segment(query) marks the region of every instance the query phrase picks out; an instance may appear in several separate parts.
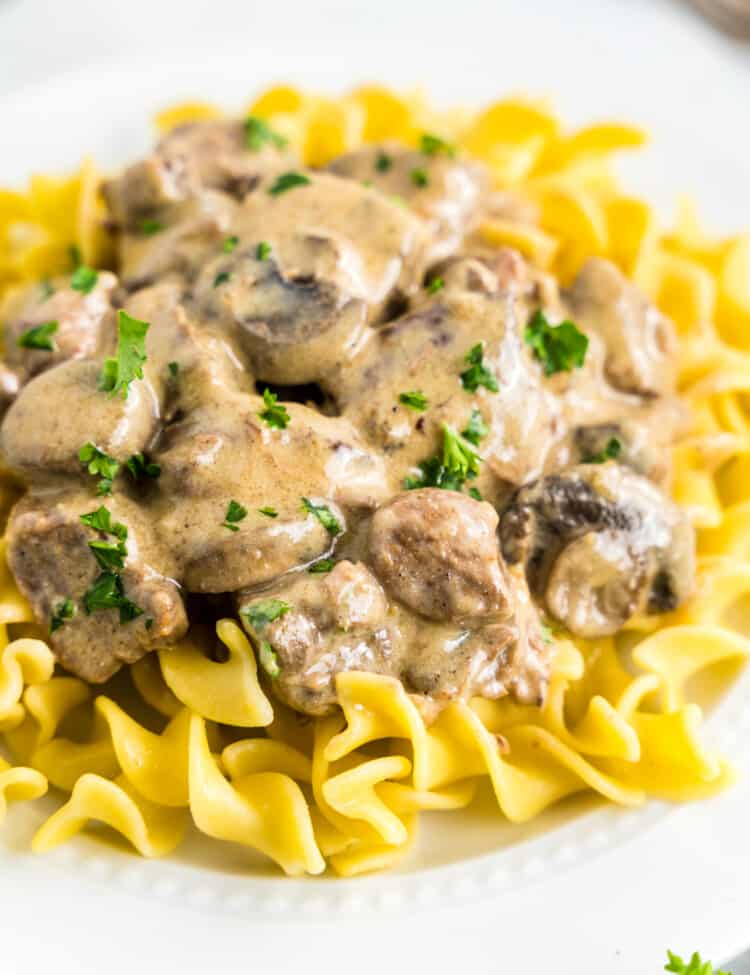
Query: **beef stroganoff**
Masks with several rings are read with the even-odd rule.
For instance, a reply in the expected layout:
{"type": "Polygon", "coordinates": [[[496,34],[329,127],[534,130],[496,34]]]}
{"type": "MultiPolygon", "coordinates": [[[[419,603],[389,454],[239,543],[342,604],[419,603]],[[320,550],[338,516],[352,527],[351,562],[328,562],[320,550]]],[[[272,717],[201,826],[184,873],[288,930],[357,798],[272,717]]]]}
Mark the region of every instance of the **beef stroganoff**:
{"type": "Polygon", "coordinates": [[[105,179],[89,161],[68,181],[35,176],[27,193],[0,192],[0,285],[4,341],[0,378],[4,513],[0,670],[0,818],[8,800],[39,798],[50,786],[68,796],[35,835],[34,850],[49,850],[97,821],[119,832],[144,856],[167,855],[189,829],[264,852],[288,874],[357,874],[395,864],[414,840],[419,810],[457,810],[471,804],[479,780],[489,778],[502,816],[520,824],[566,797],[586,790],[631,807],[653,796],[677,801],[711,796],[732,781],[732,768],[700,743],[701,710],[684,696],[687,681],[712,663],[746,657],[750,642],[724,619],[750,591],[747,392],[750,388],[750,238],[710,239],[685,203],[673,231],[661,231],[650,207],[618,188],[610,157],[644,142],[637,128],[601,123],[568,135],[544,104],[506,99],[481,112],[437,111],[421,99],[369,86],[335,100],[280,87],[267,91],[237,120],[205,104],[183,105],[160,115],[161,138],[148,156],[105,179]]]}

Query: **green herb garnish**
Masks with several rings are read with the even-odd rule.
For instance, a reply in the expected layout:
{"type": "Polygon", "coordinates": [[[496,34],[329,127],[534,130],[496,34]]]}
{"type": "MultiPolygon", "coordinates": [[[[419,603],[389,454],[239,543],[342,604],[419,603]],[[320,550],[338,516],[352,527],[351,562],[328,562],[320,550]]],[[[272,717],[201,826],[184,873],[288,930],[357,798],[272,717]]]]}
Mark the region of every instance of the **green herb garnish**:
{"type": "Polygon", "coordinates": [[[75,269],[82,265],[82,257],[80,249],[76,244],[71,244],[68,249],[68,252],[72,268],[75,269]]]}
{"type": "Polygon", "coordinates": [[[225,283],[229,281],[231,277],[231,272],[219,272],[215,277],[213,283],[213,288],[216,288],[225,283]]]}
{"type": "Polygon", "coordinates": [[[281,672],[281,668],[278,662],[278,657],[268,641],[262,639],[259,646],[258,661],[262,669],[267,673],[270,678],[277,679],[281,672]]]}
{"type": "Polygon", "coordinates": [[[115,608],[119,609],[120,624],[123,624],[132,620],[143,614],[142,610],[125,596],[121,577],[116,573],[105,571],[98,576],[83,598],[85,611],[89,616],[93,611],[115,608]]]}
{"type": "Polygon", "coordinates": [[[92,551],[101,569],[109,571],[123,570],[127,553],[127,549],[123,541],[119,541],[115,542],[103,540],[95,540],[88,542],[88,546],[92,551]]]}
{"type": "Polygon", "coordinates": [[[224,253],[231,253],[235,250],[239,243],[239,237],[235,235],[232,235],[224,239],[222,249],[224,253]]]}
{"type": "Polygon", "coordinates": [[[123,398],[127,398],[130,383],[136,379],[143,379],[142,366],[147,357],[145,353],[145,338],[150,325],[132,317],[121,309],[118,313],[118,337],[116,357],[106,359],[99,379],[99,389],[113,396],[120,392],[123,398]]]}
{"type": "MultiPolygon", "coordinates": [[[[714,971],[712,963],[708,962],[703,962],[699,953],[695,951],[688,962],[683,961],[683,959],[670,951],[668,951],[668,962],[663,971],[674,973],[677,975],[714,975],[714,971]]],[[[720,970],[715,973],[715,975],[730,975],[730,973],[720,970]]]]}
{"type": "Polygon", "coordinates": [[[285,429],[290,421],[290,417],[286,407],[282,404],[278,404],[278,395],[271,392],[270,388],[265,388],[263,392],[263,397],[265,409],[258,413],[261,419],[270,427],[278,429],[285,429]]]}
{"type": "Polygon", "coordinates": [[[484,421],[481,413],[477,408],[473,408],[468,424],[461,432],[462,437],[476,446],[478,446],[480,442],[488,433],[488,428],[484,421]]]}
{"type": "Polygon", "coordinates": [[[381,152],[377,155],[374,165],[377,172],[386,172],[391,169],[393,164],[392,157],[385,153],[381,152]]]}
{"type": "Polygon", "coordinates": [[[403,392],[399,395],[399,402],[418,412],[422,412],[426,410],[428,406],[428,399],[422,391],[418,390],[403,392]]]}
{"type": "Polygon", "coordinates": [[[172,361],[168,363],[168,369],[171,377],[176,378],[179,372],[179,363],[176,361],[172,361]]]}
{"type": "Polygon", "coordinates": [[[272,249],[270,244],[266,241],[262,241],[257,245],[256,256],[259,261],[265,261],[270,256],[272,249]]]}
{"type": "Polygon", "coordinates": [[[76,615],[76,607],[72,599],[66,598],[58,603],[54,609],[50,623],[50,633],[54,633],[58,629],[63,626],[65,622],[70,620],[76,615]]]}
{"type": "Polygon", "coordinates": [[[438,136],[428,133],[424,133],[420,139],[420,150],[424,155],[433,156],[443,153],[452,158],[456,155],[455,147],[438,136]]]}
{"type": "Polygon", "coordinates": [[[163,224],[159,221],[154,219],[143,219],[140,224],[140,230],[144,235],[151,236],[161,232],[164,228],[163,224]]]}
{"type": "Polygon", "coordinates": [[[89,294],[95,287],[99,276],[97,271],[81,263],[75,270],[72,275],[70,284],[71,288],[85,294],[89,294]]]}
{"type": "Polygon", "coordinates": [[[126,462],[126,467],[129,472],[135,481],[139,481],[145,478],[154,479],[159,478],[161,471],[160,465],[146,460],[143,453],[137,453],[132,455],[126,462]]]}
{"type": "Polygon", "coordinates": [[[225,515],[225,519],[222,526],[233,532],[239,531],[238,523],[242,521],[247,515],[247,509],[239,503],[233,499],[229,501],[225,515]]]}
{"type": "Polygon", "coordinates": [[[257,152],[266,144],[270,144],[279,149],[285,148],[288,143],[287,139],[279,133],[273,130],[263,119],[254,116],[250,116],[245,119],[244,125],[245,143],[246,148],[257,152]]]}
{"type": "Polygon", "coordinates": [[[472,347],[465,357],[465,361],[470,367],[460,374],[463,387],[470,392],[476,392],[481,385],[493,392],[498,392],[498,385],[497,380],[493,373],[485,366],[483,361],[484,343],[479,343],[472,347]]]}
{"type": "Polygon", "coordinates": [[[257,508],[258,512],[267,517],[272,518],[278,518],[278,511],[272,507],[268,506],[257,508]]]}
{"type": "Polygon", "coordinates": [[[435,487],[449,490],[460,491],[466,480],[475,478],[479,471],[480,457],[459,436],[448,424],[443,424],[443,445],[441,454],[431,457],[419,464],[420,476],[416,477],[412,476],[405,478],[404,485],[408,490],[426,487],[435,487]]]}
{"type": "Polygon", "coordinates": [[[127,526],[119,522],[113,522],[110,511],[103,505],[94,511],[80,516],[80,521],[86,526],[103,533],[113,535],[122,541],[126,541],[128,534],[127,526]]]}
{"type": "Polygon", "coordinates": [[[54,351],[56,347],[52,337],[58,330],[59,324],[57,320],[53,320],[28,329],[23,332],[17,341],[18,346],[26,348],[50,351],[54,351]]]}
{"type": "Polygon", "coordinates": [[[537,310],[526,327],[524,334],[525,341],[532,349],[536,358],[540,361],[547,376],[564,371],[570,371],[574,368],[580,368],[584,363],[589,341],[586,335],[571,321],[567,320],[555,326],[551,325],[542,310],[537,310]]]}
{"type": "Polygon", "coordinates": [[[326,558],[313,563],[307,570],[309,574],[322,574],[330,572],[335,564],[334,559],[326,558]]]}
{"type": "Polygon", "coordinates": [[[429,282],[426,287],[428,294],[435,294],[445,287],[444,279],[440,276],[434,276],[429,282]]]}
{"type": "Polygon", "coordinates": [[[468,493],[471,498],[479,502],[484,501],[480,491],[475,487],[473,486],[468,489],[468,493]]]}
{"type": "Polygon", "coordinates": [[[410,175],[411,180],[414,185],[419,188],[423,188],[429,186],[429,177],[427,171],[423,168],[419,167],[411,170],[410,175]]]}
{"type": "Polygon", "coordinates": [[[613,437],[608,440],[603,449],[597,453],[583,457],[583,463],[588,464],[599,464],[604,463],[609,460],[614,460],[620,455],[622,448],[621,442],[617,437],[613,437]]]}
{"type": "Polygon", "coordinates": [[[89,474],[100,478],[97,487],[97,495],[110,495],[113,481],[119,469],[119,462],[99,449],[93,442],[88,442],[80,448],[78,455],[80,462],[86,466],[89,474]]]}
{"type": "Polygon", "coordinates": [[[279,195],[291,189],[307,185],[311,182],[308,176],[294,171],[290,171],[279,175],[267,192],[272,195],[279,195]]]}
{"type": "Polygon", "coordinates": [[[302,510],[316,517],[331,536],[335,536],[341,533],[343,529],[339,521],[327,505],[317,505],[308,498],[302,496],[302,510]]]}
{"type": "Polygon", "coordinates": [[[260,632],[270,623],[281,617],[290,611],[292,607],[286,602],[272,597],[252,604],[241,609],[240,613],[253,629],[260,632]]]}

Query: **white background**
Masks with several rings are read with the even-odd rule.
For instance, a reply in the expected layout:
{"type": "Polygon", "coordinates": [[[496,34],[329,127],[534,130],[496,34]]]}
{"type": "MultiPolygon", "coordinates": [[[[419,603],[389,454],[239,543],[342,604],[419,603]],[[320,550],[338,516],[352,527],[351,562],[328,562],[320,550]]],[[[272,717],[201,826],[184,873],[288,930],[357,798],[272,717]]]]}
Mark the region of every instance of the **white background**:
{"type": "MultiPolygon", "coordinates": [[[[659,163],[633,174],[666,204],[677,190],[694,190],[717,226],[750,226],[750,53],[724,41],[678,3],[665,0],[486,0],[366,0],[203,2],[52,0],[0,0],[0,98],[25,89],[29,115],[23,128],[31,156],[21,168],[7,149],[20,132],[0,114],[0,183],[21,178],[27,168],[61,168],[80,158],[87,112],[107,127],[96,85],[75,85],[75,77],[127,64],[142,101],[139,81],[164,67],[148,98],[154,107],[182,96],[227,95],[222,57],[229,77],[239,77],[238,65],[247,64],[248,86],[235,92],[240,107],[260,79],[373,79],[425,85],[448,100],[472,100],[510,89],[556,94],[563,113],[574,121],[614,115],[657,125],[664,142],[655,146],[659,163]],[[50,79],[57,79],[75,101],[66,137],[47,138],[50,79]],[[180,64],[173,86],[167,66],[180,64]]],[[[361,973],[395,971],[588,975],[643,975],[661,970],[667,946],[686,953],[697,947],[717,962],[750,944],[750,843],[730,843],[722,823],[747,821],[750,783],[746,783],[701,811],[679,810],[668,819],[669,843],[662,828],[649,831],[642,840],[521,892],[447,910],[320,922],[239,920],[196,907],[183,909],[99,885],[94,877],[75,871],[53,878],[33,863],[24,871],[0,872],[0,973],[20,973],[247,972],[361,973]]],[[[128,91],[111,105],[112,118],[126,113],[128,91]]]]}

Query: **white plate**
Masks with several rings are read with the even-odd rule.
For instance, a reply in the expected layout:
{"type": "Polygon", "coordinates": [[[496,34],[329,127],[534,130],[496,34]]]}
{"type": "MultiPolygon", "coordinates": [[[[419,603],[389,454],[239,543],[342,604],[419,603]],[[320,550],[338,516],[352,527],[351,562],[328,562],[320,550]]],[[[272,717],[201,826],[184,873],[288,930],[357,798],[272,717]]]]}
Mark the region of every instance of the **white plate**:
{"type": "MultiPolygon", "coordinates": [[[[747,907],[750,834],[746,827],[750,774],[742,786],[716,801],[675,809],[656,804],[634,812],[567,805],[527,828],[509,827],[481,809],[470,816],[426,816],[420,847],[395,874],[349,881],[288,881],[266,872],[245,851],[216,853],[197,839],[171,860],[148,863],[96,840],[82,839],[44,860],[35,860],[22,850],[45,806],[15,808],[0,842],[0,948],[21,974],[55,960],[57,971],[98,971],[105,951],[108,971],[148,970],[148,959],[169,958],[175,970],[205,970],[212,946],[221,945],[226,971],[244,958],[258,971],[339,971],[347,958],[360,972],[382,967],[398,942],[398,968],[419,962],[437,972],[469,966],[476,973],[507,970],[642,973],[659,970],[667,946],[687,953],[697,947],[718,962],[750,942],[747,907]],[[109,949],[125,918],[131,936],[109,949]],[[85,928],[88,961],[73,949],[85,928]],[[49,935],[39,939],[42,916],[49,935]],[[378,912],[377,927],[364,919],[378,912]]],[[[605,2],[564,5],[548,0],[522,12],[511,3],[411,4],[380,0],[377,4],[285,3],[278,13],[226,0],[206,4],[96,4],[72,0],[59,24],[35,25],[30,5],[18,4],[0,18],[0,65],[28,83],[44,57],[65,71],[57,80],[29,86],[0,100],[0,184],[21,181],[31,169],[54,171],[72,167],[87,150],[108,166],[136,155],[148,145],[150,114],[185,95],[213,98],[239,110],[253,90],[280,77],[335,90],[361,78],[386,77],[396,83],[422,83],[446,101],[480,101],[510,89],[553,95],[571,122],[616,115],[651,125],[657,141],[645,161],[628,166],[635,181],[666,207],[677,190],[689,189],[704,202],[709,216],[721,227],[750,226],[747,108],[750,64],[665,3],[605,2]],[[76,59],[113,50],[120,59],[75,70],[76,59]],[[63,60],[57,42],[71,46],[63,60]]],[[[750,773],[749,676],[738,682],[709,721],[709,734],[750,773]]]]}

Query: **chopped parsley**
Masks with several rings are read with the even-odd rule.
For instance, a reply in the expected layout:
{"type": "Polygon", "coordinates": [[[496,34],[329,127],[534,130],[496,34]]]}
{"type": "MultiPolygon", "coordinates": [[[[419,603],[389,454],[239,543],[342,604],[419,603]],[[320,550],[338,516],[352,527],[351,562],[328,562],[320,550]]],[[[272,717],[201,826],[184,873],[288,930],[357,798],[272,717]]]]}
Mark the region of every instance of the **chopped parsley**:
{"type": "Polygon", "coordinates": [[[78,455],[80,462],[86,467],[89,474],[100,478],[97,487],[97,495],[111,495],[113,481],[119,469],[119,462],[99,449],[94,443],[89,441],[80,448],[78,455]]]}
{"type": "Polygon", "coordinates": [[[289,141],[279,133],[273,130],[263,119],[253,116],[248,116],[244,122],[245,147],[253,151],[259,151],[268,143],[279,149],[284,149],[289,141]]]}
{"type": "Polygon", "coordinates": [[[270,506],[266,506],[257,509],[259,513],[267,517],[274,519],[278,517],[278,511],[270,506]]]}
{"type": "Polygon", "coordinates": [[[423,168],[419,167],[411,170],[410,175],[410,179],[415,186],[419,188],[426,188],[429,184],[429,177],[427,171],[423,168]]]}
{"type": "Polygon", "coordinates": [[[84,294],[88,294],[93,290],[97,283],[99,274],[98,276],[98,271],[80,263],[76,268],[72,275],[70,284],[71,288],[84,294]]]}
{"type": "Polygon", "coordinates": [[[279,195],[291,189],[307,185],[311,182],[308,176],[291,170],[278,176],[267,192],[272,195],[279,195]]]}
{"type": "Polygon", "coordinates": [[[312,564],[307,571],[311,574],[322,574],[330,572],[335,564],[334,560],[329,558],[324,558],[312,564]]]}
{"type": "Polygon", "coordinates": [[[53,611],[50,623],[50,633],[54,633],[58,629],[63,626],[65,622],[73,619],[76,613],[76,607],[72,599],[66,598],[57,603],[53,611]]]}
{"type": "Polygon", "coordinates": [[[150,325],[131,316],[121,309],[118,313],[118,339],[116,356],[105,360],[99,380],[99,389],[114,396],[121,392],[123,398],[127,398],[130,384],[133,380],[143,378],[143,364],[146,360],[145,347],[145,338],[150,325]]]}
{"type": "Polygon", "coordinates": [[[478,447],[480,441],[488,434],[488,428],[479,409],[475,407],[472,411],[468,424],[460,433],[463,438],[478,447]]]}
{"type": "Polygon", "coordinates": [[[125,596],[122,580],[119,574],[106,571],[100,574],[84,595],[83,599],[85,612],[89,615],[94,611],[115,608],[119,609],[120,624],[124,624],[144,614],[140,608],[125,596]]]}
{"type": "Polygon", "coordinates": [[[40,300],[45,301],[55,294],[55,289],[49,277],[44,277],[40,283],[40,289],[41,293],[40,300]]]}
{"type": "Polygon", "coordinates": [[[376,157],[374,165],[376,171],[383,173],[389,171],[392,167],[393,161],[391,156],[381,151],[376,157]]]}
{"type": "Polygon", "coordinates": [[[103,533],[115,536],[118,541],[111,541],[98,539],[88,542],[89,546],[101,569],[110,572],[123,569],[127,552],[125,542],[128,535],[127,527],[119,522],[112,522],[111,514],[105,506],[100,506],[97,510],[80,516],[81,522],[88,527],[103,533]]]}
{"type": "Polygon", "coordinates": [[[86,526],[103,533],[113,535],[122,541],[126,541],[128,534],[127,527],[121,523],[112,521],[110,511],[103,505],[94,511],[80,516],[80,521],[86,526]]]}
{"type": "Polygon", "coordinates": [[[164,228],[163,224],[159,221],[154,219],[143,219],[140,224],[140,229],[143,234],[148,236],[152,236],[162,231],[164,228]]]}
{"type": "Polygon", "coordinates": [[[409,476],[404,479],[404,487],[409,490],[427,487],[435,487],[449,490],[460,491],[466,480],[475,478],[479,471],[480,457],[459,436],[448,424],[443,424],[443,443],[442,452],[426,460],[419,464],[420,473],[419,477],[409,476]]]}
{"type": "Polygon", "coordinates": [[[224,239],[222,249],[224,253],[231,253],[235,250],[239,243],[239,237],[235,235],[231,235],[224,239]]]}
{"type": "Polygon", "coordinates": [[[229,501],[225,515],[225,519],[221,526],[233,532],[239,531],[238,523],[245,519],[248,513],[246,508],[233,499],[229,501]]]}
{"type": "Polygon", "coordinates": [[[566,320],[556,326],[551,325],[542,310],[537,310],[526,327],[524,334],[525,341],[532,349],[536,358],[541,362],[545,375],[549,376],[562,371],[570,371],[583,365],[588,347],[588,338],[572,321],[566,320]]]}
{"type": "Polygon", "coordinates": [[[399,402],[418,412],[422,412],[426,410],[428,406],[428,399],[422,391],[418,390],[403,392],[399,395],[399,402]]]}
{"type": "Polygon", "coordinates": [[[272,392],[269,388],[265,388],[263,392],[263,397],[265,408],[257,414],[269,427],[279,429],[285,429],[290,421],[290,417],[285,405],[277,403],[278,395],[272,392]]]}
{"type": "Polygon", "coordinates": [[[421,136],[420,143],[420,150],[424,155],[433,156],[443,153],[452,158],[456,153],[455,147],[438,136],[429,133],[425,133],[421,136]]]}
{"type": "Polygon", "coordinates": [[[308,498],[302,496],[302,510],[316,517],[331,536],[335,536],[341,533],[343,529],[339,521],[327,505],[317,505],[308,498]]]}
{"type": "Polygon", "coordinates": [[[484,348],[484,343],[478,343],[470,349],[465,358],[469,368],[460,374],[462,385],[468,392],[476,392],[481,385],[492,392],[498,392],[498,385],[496,377],[484,364],[483,358],[484,348]]]}
{"type": "Polygon", "coordinates": [[[58,321],[53,320],[28,329],[22,333],[17,342],[18,346],[26,348],[50,351],[54,351],[56,347],[52,337],[58,331],[59,325],[58,321]]]}
{"type": "Polygon", "coordinates": [[[280,666],[278,662],[278,657],[268,641],[261,639],[259,647],[259,653],[258,657],[261,668],[273,679],[278,678],[281,672],[280,666]]]}
{"type": "Polygon", "coordinates": [[[251,628],[259,632],[263,630],[268,624],[278,619],[290,611],[292,607],[285,601],[273,598],[268,598],[242,608],[240,613],[247,621],[251,628]]]}
{"type": "Polygon", "coordinates": [[[228,282],[231,277],[231,273],[226,271],[220,272],[215,276],[213,283],[213,288],[216,288],[223,284],[228,282]]]}
{"type": "Polygon", "coordinates": [[[136,482],[145,478],[154,479],[158,478],[161,473],[161,469],[159,465],[155,463],[147,461],[143,453],[134,453],[126,462],[126,468],[136,482]]]}
{"type": "Polygon", "coordinates": [[[583,463],[590,464],[599,464],[604,463],[609,460],[614,460],[620,455],[622,448],[622,443],[618,438],[612,437],[607,442],[603,448],[598,452],[583,458],[583,463]]]}
{"type": "Polygon", "coordinates": [[[71,244],[68,249],[68,252],[72,268],[75,269],[82,265],[82,257],[80,249],[76,244],[71,244]]]}
{"type": "MultiPolygon", "coordinates": [[[[681,975],[714,975],[714,971],[712,963],[707,961],[705,963],[698,952],[693,953],[689,961],[685,962],[682,958],[668,950],[668,963],[664,966],[664,971],[681,975]]],[[[715,975],[730,975],[730,973],[718,969],[715,975]]]]}
{"type": "Polygon", "coordinates": [[[428,282],[426,289],[429,294],[435,294],[445,287],[444,279],[440,276],[435,276],[428,282]]]}
{"type": "Polygon", "coordinates": [[[264,261],[270,256],[272,248],[270,244],[266,241],[262,241],[257,245],[256,254],[257,260],[264,261]]]}
{"type": "Polygon", "coordinates": [[[469,496],[473,499],[480,502],[483,501],[483,498],[480,491],[475,487],[471,486],[468,491],[469,496]]]}
{"type": "Polygon", "coordinates": [[[168,363],[168,369],[171,377],[176,378],[179,372],[179,363],[176,361],[172,361],[168,363]]]}

